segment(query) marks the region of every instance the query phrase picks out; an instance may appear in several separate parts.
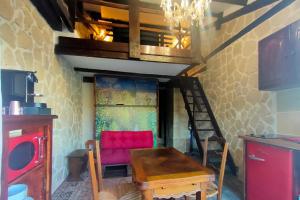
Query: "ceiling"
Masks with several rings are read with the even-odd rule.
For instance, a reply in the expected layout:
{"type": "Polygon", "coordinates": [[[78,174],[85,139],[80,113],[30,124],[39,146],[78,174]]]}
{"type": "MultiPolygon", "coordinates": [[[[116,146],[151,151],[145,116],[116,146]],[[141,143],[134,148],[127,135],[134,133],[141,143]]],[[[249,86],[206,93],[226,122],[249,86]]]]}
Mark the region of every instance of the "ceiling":
{"type": "MultiPolygon", "coordinates": [[[[162,75],[175,76],[185,69],[189,65],[181,64],[160,63],[156,62],[136,61],[130,60],[112,59],[102,58],[88,57],[80,56],[66,55],[61,56],[70,63],[72,67],[76,68],[91,69],[102,70],[106,70],[120,72],[124,72],[144,74],[151,74],[162,75]]],[[[90,76],[96,74],[92,72],[93,73],[83,73],[84,76],[90,76]]]]}
{"type": "MultiPolygon", "coordinates": [[[[96,12],[100,12],[103,18],[119,20],[124,21],[128,21],[128,10],[126,10],[115,8],[97,5],[92,4],[88,3],[84,3],[84,9],[96,12]]],[[[215,13],[213,14],[223,13],[223,16],[225,16],[243,7],[243,6],[235,4],[226,3],[222,2],[212,1],[210,5],[209,13],[215,13]]],[[[165,26],[169,26],[165,19],[163,15],[147,13],[140,13],[140,21],[141,23],[157,25],[165,26]]],[[[214,16],[208,16],[204,21],[204,25],[205,25],[214,21],[218,19],[214,16]]],[[[162,0],[139,0],[142,2],[160,5],[161,1],[162,0]]],[[[250,1],[248,0],[248,4],[251,0],[250,1]]]]}
{"type": "MultiPolygon", "coordinates": [[[[151,74],[164,75],[175,76],[188,67],[188,65],[151,62],[139,61],[125,60],[109,59],[103,58],[85,57],[66,55],[62,56],[74,67],[87,69],[106,70],[112,71],[123,72],[146,74],[151,74]]],[[[87,1],[83,3],[83,7],[85,11],[92,11],[97,13],[101,13],[101,19],[104,20],[110,19],[127,22],[129,21],[129,15],[128,10],[119,8],[110,7],[102,5],[92,4],[87,1]]],[[[209,11],[213,15],[208,15],[204,20],[204,25],[210,24],[217,20],[216,14],[222,14],[223,17],[236,11],[242,8],[244,6],[227,2],[235,0],[213,0],[210,6],[209,11]]],[[[140,15],[140,23],[162,26],[169,26],[168,22],[164,18],[163,13],[158,11],[159,12],[155,13],[141,12],[140,15]]],[[[160,5],[161,0],[139,0],[142,2],[152,4],[160,5]]],[[[251,3],[256,0],[243,1],[246,2],[251,3]]],[[[83,74],[86,75],[93,75],[94,73],[83,74]]]]}

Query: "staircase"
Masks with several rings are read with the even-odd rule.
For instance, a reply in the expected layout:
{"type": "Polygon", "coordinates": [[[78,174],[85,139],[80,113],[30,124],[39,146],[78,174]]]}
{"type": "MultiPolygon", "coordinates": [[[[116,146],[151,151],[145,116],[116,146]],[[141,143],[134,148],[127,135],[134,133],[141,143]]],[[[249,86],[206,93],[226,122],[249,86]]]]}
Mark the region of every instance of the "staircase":
{"type": "MultiPolygon", "coordinates": [[[[203,89],[198,79],[193,77],[179,77],[179,84],[181,92],[182,93],[186,109],[187,110],[190,122],[191,130],[196,142],[201,159],[203,155],[203,148],[201,143],[207,136],[209,139],[208,152],[207,159],[207,165],[215,169],[218,169],[221,161],[223,148],[226,141],[223,137],[213,113],[210,106],[203,89]]],[[[236,175],[236,167],[232,158],[231,154],[229,153],[227,158],[227,162],[226,171],[232,174],[232,175],[236,175]]],[[[192,139],[190,144],[193,145],[192,139]]]]}

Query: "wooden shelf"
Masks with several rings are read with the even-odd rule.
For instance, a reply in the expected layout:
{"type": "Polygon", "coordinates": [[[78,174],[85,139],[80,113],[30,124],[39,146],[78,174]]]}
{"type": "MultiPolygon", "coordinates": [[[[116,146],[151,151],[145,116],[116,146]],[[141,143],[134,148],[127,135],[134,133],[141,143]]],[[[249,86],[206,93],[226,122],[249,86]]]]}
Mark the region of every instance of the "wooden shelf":
{"type": "Polygon", "coordinates": [[[30,120],[37,120],[54,119],[59,118],[55,115],[2,115],[3,122],[13,122],[15,123],[19,121],[30,120]]]}

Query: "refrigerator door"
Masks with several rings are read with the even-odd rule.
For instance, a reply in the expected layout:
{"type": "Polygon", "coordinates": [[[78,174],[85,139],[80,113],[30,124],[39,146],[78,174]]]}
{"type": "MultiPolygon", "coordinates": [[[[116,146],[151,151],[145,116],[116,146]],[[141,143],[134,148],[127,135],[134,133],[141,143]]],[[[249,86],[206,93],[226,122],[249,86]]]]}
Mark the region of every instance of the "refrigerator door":
{"type": "Polygon", "coordinates": [[[285,149],[254,142],[247,142],[246,163],[246,200],[293,200],[293,160],[292,151],[285,149]]]}

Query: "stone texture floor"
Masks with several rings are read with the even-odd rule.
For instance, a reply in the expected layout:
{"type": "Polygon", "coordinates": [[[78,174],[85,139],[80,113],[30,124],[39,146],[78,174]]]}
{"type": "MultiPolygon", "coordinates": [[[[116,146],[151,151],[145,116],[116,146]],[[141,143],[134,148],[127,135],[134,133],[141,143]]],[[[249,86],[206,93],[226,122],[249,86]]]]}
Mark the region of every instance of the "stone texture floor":
{"type": "MultiPolygon", "coordinates": [[[[91,200],[91,192],[90,181],[87,171],[81,175],[83,180],[84,181],[74,182],[70,182],[64,181],[60,187],[56,190],[52,197],[53,200],[91,200]]],[[[242,190],[243,184],[235,177],[230,176],[226,176],[224,182],[223,196],[222,200],[242,200],[243,191],[242,190]]],[[[125,167],[123,170],[119,168],[112,170],[107,170],[105,177],[111,177],[105,179],[106,184],[110,184],[112,185],[117,184],[121,182],[131,182],[131,177],[122,177],[116,178],[115,176],[125,175],[124,174],[125,167]]],[[[208,200],[214,200],[217,198],[211,198],[208,200]]]]}

